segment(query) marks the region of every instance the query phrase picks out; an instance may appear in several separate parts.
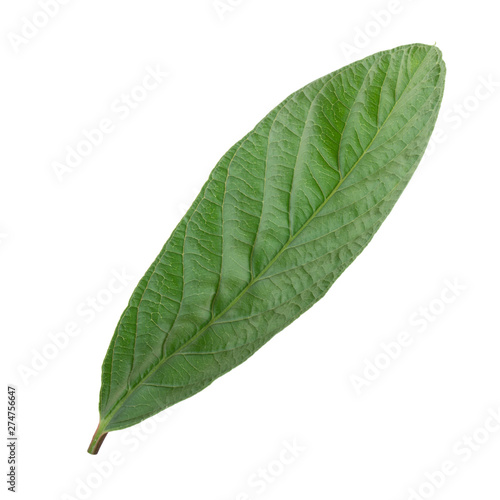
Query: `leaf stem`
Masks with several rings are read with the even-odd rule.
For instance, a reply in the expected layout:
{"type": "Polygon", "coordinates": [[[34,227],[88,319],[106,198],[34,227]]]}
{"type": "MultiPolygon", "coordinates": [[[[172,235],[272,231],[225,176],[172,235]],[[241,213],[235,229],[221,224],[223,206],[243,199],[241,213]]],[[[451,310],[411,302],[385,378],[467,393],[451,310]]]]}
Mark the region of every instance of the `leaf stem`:
{"type": "Polygon", "coordinates": [[[88,449],[88,453],[93,455],[97,455],[102,444],[108,432],[104,432],[105,425],[100,421],[98,426],[93,436],[92,440],[88,449]]]}

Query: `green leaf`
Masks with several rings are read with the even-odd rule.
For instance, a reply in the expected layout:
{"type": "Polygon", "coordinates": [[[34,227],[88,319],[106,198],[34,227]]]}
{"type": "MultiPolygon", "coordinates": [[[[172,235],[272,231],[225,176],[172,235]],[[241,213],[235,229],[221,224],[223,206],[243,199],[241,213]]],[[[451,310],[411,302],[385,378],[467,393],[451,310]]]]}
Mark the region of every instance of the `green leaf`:
{"type": "Polygon", "coordinates": [[[378,53],[316,80],[288,97],[220,160],[203,189],[133,293],[129,303],[120,320],[103,363],[100,402],[100,422],[88,452],[96,453],[107,432],[131,426],[193,395],[242,362],[319,300],[366,246],[396,202],[423,155],[437,117],[444,89],[445,67],[437,47],[416,44],[378,53]]]}

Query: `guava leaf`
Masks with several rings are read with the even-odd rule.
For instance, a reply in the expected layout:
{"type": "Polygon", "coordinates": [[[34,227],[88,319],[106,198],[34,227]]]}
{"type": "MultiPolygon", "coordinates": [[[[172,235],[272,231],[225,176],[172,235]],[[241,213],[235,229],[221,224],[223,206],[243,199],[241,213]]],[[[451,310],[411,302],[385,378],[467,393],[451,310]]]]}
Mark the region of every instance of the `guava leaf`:
{"type": "Polygon", "coordinates": [[[107,432],[129,427],[199,392],[217,378],[236,367],[319,300],[369,242],[395,204],[422,157],[436,121],[444,89],[445,67],[438,48],[415,43],[375,54],[306,85],[275,108],[220,160],[193,204],[138,285],[117,326],[103,364],[99,410],[101,420],[88,452],[96,453],[107,432]]]}

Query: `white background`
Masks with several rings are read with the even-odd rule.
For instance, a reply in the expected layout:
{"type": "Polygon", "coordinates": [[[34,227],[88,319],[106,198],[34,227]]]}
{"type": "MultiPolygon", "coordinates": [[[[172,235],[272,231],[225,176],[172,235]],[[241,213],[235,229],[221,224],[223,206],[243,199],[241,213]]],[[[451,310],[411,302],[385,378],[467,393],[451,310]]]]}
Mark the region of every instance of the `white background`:
{"type": "Polygon", "coordinates": [[[480,430],[500,408],[498,191],[500,180],[498,158],[499,126],[498,11],[494,2],[482,0],[469,3],[423,0],[332,2],[324,0],[222,0],[219,13],[210,0],[69,1],[43,26],[21,42],[27,23],[41,11],[35,0],[17,0],[0,6],[1,49],[0,300],[4,382],[17,385],[19,402],[19,456],[18,499],[119,498],[156,498],[221,500],[330,498],[384,500],[408,500],[412,488],[423,498],[458,499],[499,499],[500,432],[480,430]],[[374,52],[413,42],[439,45],[449,70],[437,137],[402,198],[370,245],[318,304],[237,369],[160,418],[108,436],[97,457],[85,453],[96,425],[101,363],[119,317],[133,289],[223,153],[287,95],[316,78],[374,52]],[[113,121],[114,130],[75,168],[58,179],[53,167],[105,117],[113,121]],[[126,118],[115,102],[141,83],[149,67],[170,73],[126,118]],[[395,340],[404,331],[414,341],[357,392],[352,376],[364,377],[366,363],[385,360],[381,344],[395,340]],[[440,469],[446,460],[456,467],[440,488],[426,486],[426,475],[440,469]],[[77,324],[79,335],[68,338],[57,352],[51,339],[70,323],[77,324]],[[105,292],[115,272],[132,276],[118,293],[105,292]],[[87,302],[92,296],[111,301],[91,318],[87,302]],[[460,444],[466,434],[487,442],[481,446],[460,444]],[[283,452],[286,443],[299,449],[295,456],[283,452]],[[450,281],[460,285],[456,293],[448,289],[450,281]],[[256,473],[270,478],[256,483],[256,473]],[[429,320],[420,315],[430,306],[429,320]]]}

